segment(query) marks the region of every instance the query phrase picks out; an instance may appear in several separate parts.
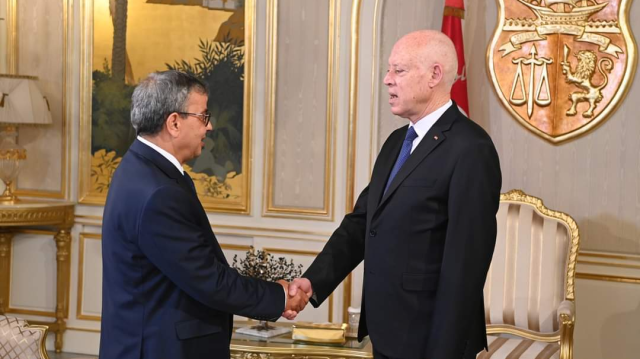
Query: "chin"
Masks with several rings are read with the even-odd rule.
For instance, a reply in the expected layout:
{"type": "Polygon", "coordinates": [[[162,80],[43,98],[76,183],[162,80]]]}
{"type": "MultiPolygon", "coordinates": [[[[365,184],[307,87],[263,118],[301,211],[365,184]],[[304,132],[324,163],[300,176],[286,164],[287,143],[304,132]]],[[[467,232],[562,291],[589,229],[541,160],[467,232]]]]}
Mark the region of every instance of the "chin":
{"type": "Polygon", "coordinates": [[[403,111],[399,109],[393,109],[392,107],[391,112],[391,113],[397,116],[404,118],[403,113],[404,115],[404,111],[403,111]]]}

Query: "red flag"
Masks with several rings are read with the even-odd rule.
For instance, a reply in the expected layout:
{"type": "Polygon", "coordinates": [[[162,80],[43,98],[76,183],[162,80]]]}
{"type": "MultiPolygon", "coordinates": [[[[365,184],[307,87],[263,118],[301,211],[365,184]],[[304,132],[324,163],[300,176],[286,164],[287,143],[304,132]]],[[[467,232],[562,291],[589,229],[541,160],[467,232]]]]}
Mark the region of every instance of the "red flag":
{"type": "Polygon", "coordinates": [[[464,0],[445,0],[445,4],[442,28],[443,33],[450,37],[456,48],[458,60],[458,72],[451,93],[452,98],[465,113],[469,117],[469,110],[467,86],[466,69],[464,54],[463,36],[462,27],[462,20],[464,17],[464,0]]]}

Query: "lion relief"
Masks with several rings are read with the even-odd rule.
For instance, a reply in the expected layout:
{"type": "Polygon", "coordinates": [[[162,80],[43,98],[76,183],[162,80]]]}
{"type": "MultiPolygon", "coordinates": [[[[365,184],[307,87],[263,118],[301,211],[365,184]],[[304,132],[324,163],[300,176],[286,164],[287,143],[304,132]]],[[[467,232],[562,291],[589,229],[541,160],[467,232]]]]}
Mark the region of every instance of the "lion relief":
{"type": "Polygon", "coordinates": [[[591,118],[599,102],[603,99],[602,90],[608,83],[608,73],[610,73],[613,67],[613,61],[608,58],[601,58],[598,62],[597,56],[593,51],[587,50],[580,50],[575,56],[578,60],[576,71],[572,73],[571,64],[567,61],[562,62],[562,72],[566,77],[566,82],[575,85],[584,90],[572,93],[569,98],[572,103],[571,107],[566,113],[567,116],[575,116],[577,113],[577,105],[581,102],[589,102],[589,109],[581,114],[585,118],[591,118]],[[605,80],[598,87],[591,82],[596,70],[596,60],[597,62],[597,68],[605,80]]]}

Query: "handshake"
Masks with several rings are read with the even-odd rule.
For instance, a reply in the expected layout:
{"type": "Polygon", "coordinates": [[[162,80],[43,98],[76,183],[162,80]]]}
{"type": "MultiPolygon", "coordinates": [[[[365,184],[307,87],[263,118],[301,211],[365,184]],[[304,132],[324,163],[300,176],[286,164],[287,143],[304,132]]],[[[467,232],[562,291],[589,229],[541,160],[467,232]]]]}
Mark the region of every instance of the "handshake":
{"type": "Polygon", "coordinates": [[[313,293],[311,282],[305,278],[297,278],[290,282],[283,280],[278,280],[277,282],[282,285],[287,295],[285,309],[282,316],[289,320],[293,320],[297,315],[300,312],[304,309],[313,293]]]}

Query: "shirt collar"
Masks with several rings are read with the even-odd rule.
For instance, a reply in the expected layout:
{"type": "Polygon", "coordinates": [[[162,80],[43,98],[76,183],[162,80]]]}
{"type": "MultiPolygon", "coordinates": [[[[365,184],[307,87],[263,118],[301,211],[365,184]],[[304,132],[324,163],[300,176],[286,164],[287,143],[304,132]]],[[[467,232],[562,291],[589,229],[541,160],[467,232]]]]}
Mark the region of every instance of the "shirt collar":
{"type": "Polygon", "coordinates": [[[410,122],[409,126],[414,128],[416,133],[420,139],[426,135],[426,134],[435,123],[449,107],[454,103],[450,99],[447,103],[421,119],[414,124],[410,122]]]}
{"type": "Polygon", "coordinates": [[[155,150],[164,157],[172,163],[180,172],[180,173],[184,175],[184,169],[178,160],[171,154],[165,150],[156,145],[140,136],[137,136],[137,139],[141,142],[145,144],[155,150]]]}

